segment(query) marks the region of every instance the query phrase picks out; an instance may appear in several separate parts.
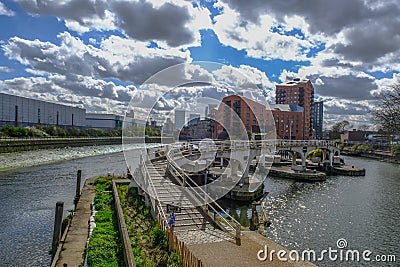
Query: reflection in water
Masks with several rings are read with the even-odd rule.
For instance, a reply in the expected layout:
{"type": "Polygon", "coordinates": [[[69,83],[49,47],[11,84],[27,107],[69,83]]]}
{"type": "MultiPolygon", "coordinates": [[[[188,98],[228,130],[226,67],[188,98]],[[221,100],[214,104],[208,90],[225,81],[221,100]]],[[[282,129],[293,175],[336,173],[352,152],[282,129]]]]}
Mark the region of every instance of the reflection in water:
{"type": "MultiPolygon", "coordinates": [[[[269,218],[272,222],[271,226],[266,228],[267,237],[291,249],[303,250],[308,248],[318,251],[331,247],[335,250],[337,239],[345,238],[350,249],[357,249],[361,251],[369,249],[375,254],[395,254],[397,259],[399,259],[400,244],[399,240],[400,232],[398,225],[400,218],[400,210],[399,206],[400,200],[400,165],[389,164],[371,160],[351,158],[344,158],[347,164],[364,167],[366,168],[366,177],[330,176],[326,182],[314,183],[301,183],[288,180],[268,177],[265,181],[265,190],[269,192],[265,200],[269,218]]],[[[242,214],[246,212],[250,216],[250,206],[242,205],[233,205],[225,201],[221,204],[242,214]]],[[[317,262],[317,266],[343,266],[341,262],[323,261],[325,262],[317,262]]],[[[346,266],[373,266],[363,262],[346,262],[346,266]]],[[[388,263],[384,266],[398,266],[388,263]]],[[[243,216],[239,216],[239,220],[243,220],[243,216]]]]}

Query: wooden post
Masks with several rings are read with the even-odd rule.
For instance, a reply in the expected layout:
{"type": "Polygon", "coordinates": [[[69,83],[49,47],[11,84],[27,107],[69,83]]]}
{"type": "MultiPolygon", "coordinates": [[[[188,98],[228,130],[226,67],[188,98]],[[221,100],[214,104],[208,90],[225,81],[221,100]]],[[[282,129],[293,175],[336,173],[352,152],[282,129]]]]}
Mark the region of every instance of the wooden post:
{"type": "Polygon", "coordinates": [[[52,249],[52,256],[53,258],[57,250],[58,244],[60,240],[61,236],[61,227],[63,215],[63,210],[64,202],[60,201],[59,200],[56,204],[55,215],[54,228],[53,232],[52,249]]]}
{"type": "Polygon", "coordinates": [[[80,197],[81,178],[81,174],[82,172],[83,171],[79,170],[77,172],[76,190],[76,194],[74,200],[75,210],[80,197]]]}
{"type": "Polygon", "coordinates": [[[241,244],[241,236],[240,238],[241,232],[241,226],[242,225],[238,224],[236,226],[236,239],[235,237],[236,241],[236,245],[240,246],[241,244]]]}

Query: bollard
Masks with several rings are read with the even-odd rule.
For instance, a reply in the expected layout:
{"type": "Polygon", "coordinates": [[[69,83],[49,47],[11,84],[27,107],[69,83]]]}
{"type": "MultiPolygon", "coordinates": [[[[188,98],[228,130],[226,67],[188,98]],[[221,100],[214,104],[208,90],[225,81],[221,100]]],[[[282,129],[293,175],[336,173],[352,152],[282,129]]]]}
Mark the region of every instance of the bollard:
{"type": "Polygon", "coordinates": [[[63,215],[63,208],[64,202],[60,201],[59,200],[56,204],[55,215],[54,228],[53,232],[52,251],[52,256],[53,258],[57,250],[58,244],[60,240],[61,236],[61,227],[63,215]]]}
{"type": "Polygon", "coordinates": [[[81,181],[81,175],[82,171],[80,170],[78,170],[77,173],[76,191],[76,194],[74,200],[75,209],[80,197],[80,193],[81,181]]]}

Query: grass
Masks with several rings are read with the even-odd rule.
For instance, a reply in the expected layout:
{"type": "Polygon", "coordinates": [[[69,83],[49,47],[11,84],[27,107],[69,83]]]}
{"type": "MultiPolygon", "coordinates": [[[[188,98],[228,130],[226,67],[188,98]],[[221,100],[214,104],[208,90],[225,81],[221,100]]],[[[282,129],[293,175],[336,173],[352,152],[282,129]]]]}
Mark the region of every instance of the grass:
{"type": "Polygon", "coordinates": [[[143,197],[139,195],[136,188],[128,188],[128,186],[119,186],[118,191],[123,209],[129,235],[136,264],[138,267],[145,266],[182,266],[181,261],[176,253],[168,251],[168,244],[165,232],[158,227],[156,221],[151,216],[149,208],[145,207],[143,197]]]}
{"type": "Polygon", "coordinates": [[[94,229],[90,238],[87,250],[87,261],[89,266],[94,267],[114,267],[125,266],[123,259],[123,246],[119,235],[116,214],[113,203],[112,188],[112,176],[106,177],[99,177],[95,180],[96,190],[96,195],[94,200],[95,208],[97,211],[95,218],[96,226],[94,229]]]}

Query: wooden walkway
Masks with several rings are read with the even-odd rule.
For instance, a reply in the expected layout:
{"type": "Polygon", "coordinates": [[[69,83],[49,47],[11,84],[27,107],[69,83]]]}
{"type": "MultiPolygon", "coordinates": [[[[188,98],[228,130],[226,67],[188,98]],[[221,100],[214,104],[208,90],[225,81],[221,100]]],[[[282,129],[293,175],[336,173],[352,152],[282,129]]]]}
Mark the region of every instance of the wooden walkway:
{"type": "Polygon", "coordinates": [[[79,266],[83,266],[84,262],[84,258],[86,245],[88,239],[89,229],[89,222],[91,214],[91,204],[93,201],[95,194],[95,189],[94,182],[95,178],[87,179],[83,188],[79,201],[77,205],[75,216],[72,217],[71,224],[69,229],[65,240],[62,244],[62,250],[56,263],[55,266],[60,267],[69,266],[67,267],[73,266],[77,267],[79,266]]]}

